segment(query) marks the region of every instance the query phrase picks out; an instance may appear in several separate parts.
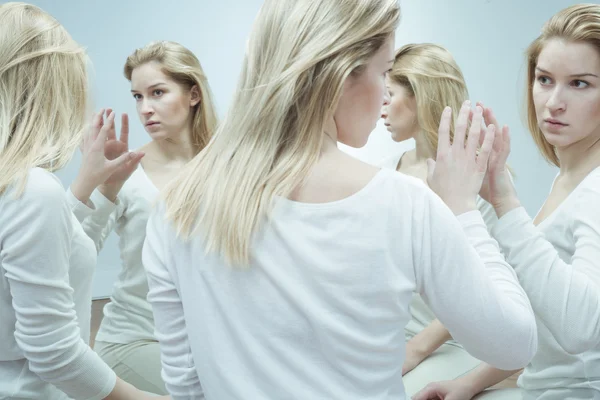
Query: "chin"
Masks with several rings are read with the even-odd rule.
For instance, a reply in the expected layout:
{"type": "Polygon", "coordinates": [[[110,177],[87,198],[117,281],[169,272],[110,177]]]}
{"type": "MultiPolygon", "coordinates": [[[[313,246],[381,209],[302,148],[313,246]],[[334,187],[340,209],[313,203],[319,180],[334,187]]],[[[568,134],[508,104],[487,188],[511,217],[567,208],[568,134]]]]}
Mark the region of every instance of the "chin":
{"type": "Polygon", "coordinates": [[[368,140],[368,136],[367,134],[364,138],[362,137],[354,137],[350,138],[344,137],[338,137],[338,142],[350,147],[355,148],[361,148],[365,146],[367,144],[368,140]]]}
{"type": "Polygon", "coordinates": [[[352,132],[338,131],[338,142],[353,148],[362,148],[367,144],[369,137],[376,127],[374,123],[370,130],[369,127],[364,128],[356,127],[352,132]]]}
{"type": "Polygon", "coordinates": [[[563,135],[552,133],[542,131],[544,137],[547,142],[551,145],[557,148],[565,147],[569,145],[568,138],[563,135]]]}
{"type": "Polygon", "coordinates": [[[156,141],[159,140],[163,140],[167,138],[168,136],[163,132],[159,131],[149,132],[147,130],[147,132],[151,139],[156,141]]]}

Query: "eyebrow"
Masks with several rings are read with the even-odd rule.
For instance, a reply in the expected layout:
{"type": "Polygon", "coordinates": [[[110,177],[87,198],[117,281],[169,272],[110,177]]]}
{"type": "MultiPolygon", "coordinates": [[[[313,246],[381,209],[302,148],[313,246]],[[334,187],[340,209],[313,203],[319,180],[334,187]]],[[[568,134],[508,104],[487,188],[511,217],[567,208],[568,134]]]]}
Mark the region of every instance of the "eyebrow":
{"type": "MultiPolygon", "coordinates": [[[[598,76],[594,74],[590,73],[582,73],[578,74],[573,74],[569,76],[572,77],[579,77],[592,76],[598,78],[598,76]]],[[[543,73],[549,74],[551,73],[539,67],[536,67],[536,70],[543,73]]]]}
{"type": "MultiPolygon", "coordinates": [[[[154,84],[148,87],[148,89],[151,89],[161,85],[167,85],[163,82],[159,82],[159,83],[154,84]]],[[[132,89],[131,92],[136,92],[139,90],[132,89]]]]}

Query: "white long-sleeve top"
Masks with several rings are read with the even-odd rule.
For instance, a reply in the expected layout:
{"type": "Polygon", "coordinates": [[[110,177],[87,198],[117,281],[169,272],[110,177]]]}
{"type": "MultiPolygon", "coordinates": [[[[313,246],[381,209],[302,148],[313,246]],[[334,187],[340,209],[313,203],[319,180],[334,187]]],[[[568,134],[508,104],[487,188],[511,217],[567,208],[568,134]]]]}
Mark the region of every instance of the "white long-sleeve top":
{"type": "Polygon", "coordinates": [[[98,251],[102,249],[105,240],[114,228],[119,237],[119,246],[121,262],[121,270],[113,288],[110,302],[105,305],[103,318],[95,340],[104,342],[125,344],[140,340],[154,340],[154,322],[152,310],[147,300],[148,286],[146,275],[142,263],[142,251],[148,219],[152,208],[159,192],[140,165],[134,172],[121,189],[115,203],[111,202],[96,189],[90,198],[97,208],[82,221],[83,229],[94,242],[98,251]]]}
{"type": "Polygon", "coordinates": [[[211,399],[226,400],[257,399],[405,399],[401,370],[405,354],[404,328],[410,319],[409,306],[413,291],[417,290],[451,333],[473,355],[503,369],[519,368],[527,364],[537,349],[536,327],[531,307],[513,271],[500,254],[496,242],[491,239],[478,211],[463,214],[457,219],[436,195],[417,179],[383,169],[363,189],[346,199],[322,204],[301,203],[278,198],[272,216],[255,235],[251,249],[251,265],[244,269],[226,267],[219,254],[206,253],[201,234],[184,241],[177,239],[171,224],[164,219],[164,209],[160,205],[149,220],[143,259],[149,282],[148,298],[154,310],[157,337],[161,345],[162,376],[173,399],[211,399]]]}
{"type": "MultiPolygon", "coordinates": [[[[405,328],[406,339],[409,340],[418,334],[431,324],[436,318],[432,310],[427,305],[419,293],[415,292],[410,305],[411,318],[405,328]]],[[[478,195],[476,203],[486,226],[489,232],[498,220],[494,209],[489,203],[478,195]]],[[[407,149],[404,149],[399,152],[387,157],[377,164],[381,167],[396,171],[401,158],[406,153],[407,149]]],[[[454,346],[463,347],[457,342],[453,339],[449,339],[446,343],[454,346]]]]}
{"type": "Polygon", "coordinates": [[[522,285],[529,297],[537,319],[539,346],[538,352],[519,379],[519,384],[525,391],[524,399],[560,400],[570,398],[593,399],[600,398],[600,167],[588,175],[557,209],[536,227],[523,208],[516,209],[501,217],[492,231],[517,274],[522,285]]]}
{"type": "Polygon", "coordinates": [[[90,208],[77,201],[70,191],[66,194],[58,178],[43,169],[31,169],[23,196],[16,199],[11,188],[0,197],[0,398],[64,400],[68,398],[79,399],[103,399],[112,391],[116,382],[115,373],[89,348],[92,279],[96,262],[96,254],[93,244],[81,228],[79,221],[90,212],[90,208]]]}

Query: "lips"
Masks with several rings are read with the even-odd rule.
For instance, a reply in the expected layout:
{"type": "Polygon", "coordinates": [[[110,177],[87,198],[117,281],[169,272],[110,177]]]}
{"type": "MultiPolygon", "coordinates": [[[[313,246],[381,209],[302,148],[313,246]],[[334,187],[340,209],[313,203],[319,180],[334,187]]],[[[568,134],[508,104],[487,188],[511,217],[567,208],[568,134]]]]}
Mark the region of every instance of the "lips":
{"type": "Polygon", "coordinates": [[[146,126],[152,126],[157,124],[160,122],[154,121],[150,121],[146,123],[146,126]]]}
{"type": "Polygon", "coordinates": [[[549,118],[550,119],[545,119],[544,121],[549,124],[556,126],[567,126],[569,125],[558,120],[549,118]]]}

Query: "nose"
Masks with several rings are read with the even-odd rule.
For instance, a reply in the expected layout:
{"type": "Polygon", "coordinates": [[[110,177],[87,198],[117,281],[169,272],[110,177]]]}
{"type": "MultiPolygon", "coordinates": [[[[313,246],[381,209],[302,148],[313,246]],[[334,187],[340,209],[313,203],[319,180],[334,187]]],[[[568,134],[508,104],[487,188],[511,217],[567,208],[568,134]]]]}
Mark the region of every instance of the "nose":
{"type": "Polygon", "coordinates": [[[140,106],[140,113],[143,115],[148,117],[149,116],[153,115],[153,109],[149,101],[145,98],[143,99],[142,100],[140,106]]]}
{"type": "Polygon", "coordinates": [[[383,105],[386,106],[390,104],[390,96],[388,90],[385,90],[384,93],[383,101],[383,105]]]}
{"type": "Polygon", "coordinates": [[[387,106],[387,104],[384,104],[383,108],[382,106],[381,114],[381,118],[386,119],[388,115],[387,106]]]}
{"type": "Polygon", "coordinates": [[[566,108],[566,104],[564,100],[563,91],[561,87],[557,85],[553,90],[551,94],[546,103],[547,108],[553,113],[555,112],[564,111],[566,108]]]}

